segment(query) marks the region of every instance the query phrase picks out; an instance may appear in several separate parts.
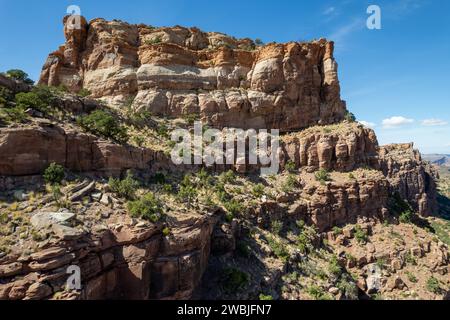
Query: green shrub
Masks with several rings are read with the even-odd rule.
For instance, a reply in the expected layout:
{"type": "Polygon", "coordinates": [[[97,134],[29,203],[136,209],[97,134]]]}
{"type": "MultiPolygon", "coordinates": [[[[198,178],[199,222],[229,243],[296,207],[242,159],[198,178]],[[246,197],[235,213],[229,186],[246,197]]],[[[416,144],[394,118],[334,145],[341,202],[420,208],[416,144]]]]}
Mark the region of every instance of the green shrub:
{"type": "Polygon", "coordinates": [[[330,294],[326,293],[325,293],[324,289],[316,285],[312,285],[307,289],[307,293],[315,300],[332,300],[333,298],[330,294]]]}
{"type": "Polygon", "coordinates": [[[44,172],[44,175],[43,175],[45,182],[53,185],[58,184],[60,184],[64,178],[65,174],[65,170],[64,167],[55,163],[51,163],[44,172]]]}
{"type": "Polygon", "coordinates": [[[235,173],[231,170],[229,170],[229,171],[221,173],[219,177],[219,181],[220,181],[223,183],[227,183],[232,184],[236,182],[236,177],[235,173]]]}
{"type": "Polygon", "coordinates": [[[12,92],[6,88],[4,87],[0,87],[0,107],[6,107],[8,103],[14,99],[14,96],[12,92]]]}
{"type": "Polygon", "coordinates": [[[343,229],[337,226],[334,226],[332,230],[334,235],[337,236],[343,234],[343,229]]]}
{"type": "Polygon", "coordinates": [[[438,294],[442,291],[441,290],[439,282],[435,277],[431,276],[427,281],[426,286],[427,290],[433,293],[438,294]]]}
{"type": "Polygon", "coordinates": [[[25,123],[28,118],[29,117],[24,108],[15,106],[17,107],[5,107],[7,108],[0,107],[0,119],[1,119],[7,123],[25,123]]]}
{"type": "Polygon", "coordinates": [[[367,232],[362,229],[359,225],[356,225],[354,235],[358,243],[363,244],[367,243],[368,241],[368,237],[367,232]]]}
{"type": "Polygon", "coordinates": [[[191,184],[181,184],[180,188],[178,192],[178,196],[181,200],[186,202],[189,204],[193,202],[197,196],[197,189],[191,184]]]}
{"type": "Polygon", "coordinates": [[[101,110],[97,110],[88,115],[84,116],[77,119],[78,123],[81,127],[87,131],[100,136],[114,140],[118,142],[125,143],[128,139],[128,135],[125,127],[121,126],[118,121],[113,115],[108,112],[101,110]]]}
{"type": "Polygon", "coordinates": [[[89,89],[83,88],[79,90],[78,95],[82,97],[86,97],[92,94],[91,91],[87,90],[89,89]]]}
{"type": "Polygon", "coordinates": [[[144,145],[145,141],[145,139],[141,136],[133,136],[132,140],[138,147],[142,147],[144,145]]]}
{"type": "Polygon", "coordinates": [[[153,193],[148,193],[144,195],[144,196],[137,200],[128,202],[128,209],[131,216],[135,218],[139,218],[150,221],[154,223],[158,222],[162,215],[162,211],[161,204],[157,198],[155,197],[153,193]]]}
{"type": "Polygon", "coordinates": [[[238,201],[234,199],[231,199],[231,200],[224,202],[224,206],[228,213],[232,214],[234,216],[242,212],[244,209],[243,205],[238,201]]]}
{"type": "Polygon", "coordinates": [[[270,295],[265,295],[261,293],[259,296],[259,300],[264,301],[268,301],[273,300],[273,297],[270,295]]]}
{"type": "Polygon", "coordinates": [[[281,232],[283,228],[283,222],[279,221],[280,220],[276,220],[272,222],[271,229],[272,233],[279,235],[281,232]]]}
{"type": "Polygon", "coordinates": [[[288,160],[285,166],[286,171],[290,172],[294,172],[296,169],[296,165],[294,161],[290,160],[288,160]]]}
{"type": "Polygon", "coordinates": [[[276,256],[284,262],[286,262],[289,258],[289,252],[285,244],[276,240],[275,238],[270,237],[267,239],[268,243],[268,244],[272,251],[275,256],[276,256]]]}
{"type": "Polygon", "coordinates": [[[170,194],[171,193],[173,192],[173,186],[170,184],[164,184],[163,187],[163,191],[170,194]]]}
{"type": "Polygon", "coordinates": [[[288,193],[292,192],[296,186],[298,182],[297,178],[292,174],[289,174],[284,182],[281,187],[281,191],[288,193]]]}
{"type": "Polygon", "coordinates": [[[203,168],[201,168],[197,174],[197,177],[199,181],[199,186],[205,188],[211,186],[213,183],[213,177],[203,168]]]}
{"type": "Polygon", "coordinates": [[[354,114],[348,111],[346,112],[344,117],[346,121],[351,122],[355,122],[356,120],[356,118],[354,114]]]}
{"type": "Polygon", "coordinates": [[[16,105],[19,108],[25,109],[30,108],[34,109],[43,113],[44,114],[49,114],[51,110],[50,107],[54,102],[56,97],[54,93],[50,87],[46,86],[35,86],[31,92],[22,92],[15,95],[16,105]]]}
{"type": "Polygon", "coordinates": [[[152,39],[148,40],[147,41],[146,39],[145,44],[149,45],[153,45],[158,44],[162,42],[162,37],[160,36],[158,36],[152,39]]]}
{"type": "Polygon", "coordinates": [[[28,78],[28,74],[21,70],[17,69],[10,69],[12,70],[8,70],[5,74],[7,74],[5,75],[16,80],[22,81],[28,84],[33,85],[34,83],[34,81],[28,78]]]}
{"type": "Polygon", "coordinates": [[[339,262],[336,256],[334,255],[333,255],[330,260],[328,266],[328,271],[330,275],[336,278],[340,277],[343,271],[341,265],[340,267],[339,262]]]}
{"type": "Polygon", "coordinates": [[[257,46],[261,46],[264,45],[263,41],[261,39],[257,38],[256,37],[255,41],[254,41],[257,46]]]}
{"type": "Polygon", "coordinates": [[[320,183],[325,183],[326,181],[330,181],[330,177],[328,171],[324,169],[321,169],[315,172],[315,176],[316,180],[322,182],[320,183]]]}
{"type": "Polygon", "coordinates": [[[349,281],[346,279],[341,279],[338,284],[337,286],[344,294],[347,299],[352,300],[358,300],[358,288],[354,282],[349,281]]]}
{"type": "Polygon", "coordinates": [[[409,281],[413,283],[417,283],[418,281],[417,277],[413,274],[411,272],[407,271],[406,274],[409,281]]]}
{"type": "Polygon", "coordinates": [[[399,217],[399,222],[402,223],[411,223],[413,218],[413,212],[411,210],[407,210],[403,212],[402,212],[399,217]]]}
{"type": "Polygon", "coordinates": [[[171,231],[170,228],[166,227],[162,230],[163,236],[164,236],[166,237],[170,235],[171,231]]]}
{"type": "Polygon", "coordinates": [[[169,129],[166,124],[161,124],[157,127],[156,131],[158,135],[159,136],[164,139],[169,139],[169,129]]]}
{"type": "Polygon", "coordinates": [[[233,268],[226,268],[223,273],[221,281],[223,289],[229,294],[234,293],[243,289],[248,285],[250,278],[247,273],[237,269],[233,268]]]}
{"type": "Polygon", "coordinates": [[[126,178],[122,180],[111,177],[110,178],[108,183],[111,189],[111,191],[120,197],[131,200],[136,198],[136,191],[139,186],[139,181],[135,180],[131,172],[127,172],[127,174],[126,178]]]}
{"type": "Polygon", "coordinates": [[[197,190],[192,182],[192,175],[189,173],[184,176],[183,179],[180,184],[180,188],[178,191],[178,196],[181,200],[186,202],[190,204],[194,201],[197,196],[197,190]]]}
{"type": "Polygon", "coordinates": [[[254,197],[259,198],[263,196],[264,194],[264,185],[260,184],[255,184],[252,189],[252,193],[254,197]]]}

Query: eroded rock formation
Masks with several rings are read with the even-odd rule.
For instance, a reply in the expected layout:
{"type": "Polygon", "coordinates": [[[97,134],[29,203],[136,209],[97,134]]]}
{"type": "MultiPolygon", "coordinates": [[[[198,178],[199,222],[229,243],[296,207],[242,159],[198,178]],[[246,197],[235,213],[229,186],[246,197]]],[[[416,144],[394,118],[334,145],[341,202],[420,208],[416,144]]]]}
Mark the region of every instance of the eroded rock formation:
{"type": "Polygon", "coordinates": [[[146,109],[156,115],[177,117],[194,113],[201,115],[202,119],[217,127],[230,126],[244,128],[277,128],[283,131],[295,130],[318,124],[334,123],[343,119],[346,110],[345,103],[341,100],[339,82],[337,76],[337,65],[333,57],[333,43],[323,40],[306,43],[269,44],[258,48],[250,39],[238,40],[219,33],[206,33],[194,28],[155,28],[142,25],[132,25],[117,21],[108,22],[102,19],[95,19],[88,23],[82,18],[81,29],[71,29],[66,16],[64,32],[67,41],[59,50],[50,54],[43,68],[40,83],[57,86],[61,84],[75,92],[83,88],[90,90],[93,97],[103,98],[111,102],[123,100],[127,97],[135,97],[133,106],[137,109],[146,109]]]}
{"type": "MultiPolygon", "coordinates": [[[[210,254],[232,254],[238,247],[238,236],[249,224],[268,231],[275,220],[294,225],[301,220],[317,229],[315,241],[326,236],[339,247],[353,240],[355,229],[346,228],[340,236],[331,228],[364,221],[364,232],[372,228],[367,221],[386,221],[391,217],[390,200],[396,194],[422,216],[431,216],[436,208],[436,189],[433,170],[424,162],[412,144],[379,146],[374,131],[354,122],[344,120],[347,109],[341,98],[336,63],[333,57],[333,43],[322,39],[308,43],[270,44],[258,47],[251,39],[235,39],[220,33],[206,33],[194,28],[157,28],[101,19],[79,20],[81,28],[73,28],[73,18],[65,17],[64,23],[65,44],[48,56],[39,83],[54,86],[63,85],[74,93],[84,88],[91,92],[90,99],[64,94],[54,101],[58,108],[67,111],[74,117],[101,107],[93,98],[102,100],[114,108],[124,108],[123,102],[132,98],[132,110],[149,110],[154,117],[182,118],[194,114],[213,127],[280,129],[283,133],[279,150],[282,174],[262,186],[264,195],[247,186],[255,187],[244,174],[236,184],[222,186],[221,197],[236,198],[235,207],[242,203],[250,204],[247,211],[225,216],[226,206],[213,209],[199,202],[185,207],[179,203],[171,204],[166,223],[141,221],[130,216],[125,201],[115,198],[106,180],[91,181],[92,177],[119,175],[130,169],[147,173],[163,167],[165,173],[184,173],[199,168],[172,166],[167,154],[158,149],[120,144],[83,132],[72,118],[67,122],[38,118],[29,122],[0,128],[0,190],[12,198],[19,198],[20,204],[1,205],[2,217],[15,217],[23,213],[24,231],[16,236],[16,224],[11,236],[27,250],[0,251],[0,299],[190,299],[197,288],[210,260],[210,254]],[[42,183],[41,174],[53,162],[90,180],[63,187],[76,213],[65,211],[52,212],[56,201],[47,194],[34,203],[36,196],[25,195],[16,186],[42,183]],[[83,290],[76,293],[64,291],[67,278],[66,270],[69,265],[81,266],[83,290]],[[319,179],[315,175],[319,169],[330,175],[328,179],[319,179]],[[45,229],[46,239],[39,243],[40,229],[45,229]],[[258,194],[249,201],[250,193],[258,194]]],[[[369,254],[358,252],[356,262],[343,254],[339,258],[353,261],[350,268],[374,262],[373,250],[369,254]]],[[[448,260],[444,245],[437,244],[435,267],[441,270],[448,260]]],[[[16,92],[31,89],[4,79],[0,75],[0,84],[16,92]]],[[[254,167],[240,166],[235,170],[248,175],[254,167]]],[[[291,253],[293,262],[303,261],[298,252],[291,253]]],[[[277,282],[262,272],[264,276],[257,282],[277,282]]],[[[216,166],[215,171],[227,170],[226,166],[216,166]]]]}

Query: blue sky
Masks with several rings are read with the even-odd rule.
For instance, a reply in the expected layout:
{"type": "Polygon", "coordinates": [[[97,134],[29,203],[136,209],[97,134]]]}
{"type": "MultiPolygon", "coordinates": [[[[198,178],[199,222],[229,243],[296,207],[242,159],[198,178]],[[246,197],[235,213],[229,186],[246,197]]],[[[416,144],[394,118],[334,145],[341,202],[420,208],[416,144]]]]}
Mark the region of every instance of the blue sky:
{"type": "Polygon", "coordinates": [[[47,55],[64,43],[61,21],[69,5],[79,5],[82,13],[88,20],[99,16],[108,19],[119,19],[134,23],[145,23],[157,26],[169,26],[173,25],[196,26],[206,31],[221,31],[237,37],[261,38],[265,42],[276,41],[307,40],[326,37],[336,42],[336,58],[338,62],[343,98],[358,120],[367,122],[375,129],[381,144],[396,142],[414,142],[423,153],[450,153],[450,0],[347,0],[337,1],[283,0],[271,1],[259,0],[197,1],[167,0],[163,1],[135,0],[126,1],[80,0],[42,0],[38,1],[10,0],[0,0],[0,71],[15,68],[22,68],[36,80],[47,55]],[[382,30],[372,30],[366,29],[367,8],[371,3],[381,7],[382,30]]]}

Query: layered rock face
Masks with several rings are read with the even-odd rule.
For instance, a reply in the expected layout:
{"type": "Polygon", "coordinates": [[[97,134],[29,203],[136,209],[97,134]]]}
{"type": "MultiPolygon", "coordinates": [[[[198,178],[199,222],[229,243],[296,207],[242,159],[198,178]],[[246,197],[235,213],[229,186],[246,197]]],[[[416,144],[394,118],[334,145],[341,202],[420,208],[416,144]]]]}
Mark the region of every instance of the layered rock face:
{"type": "Polygon", "coordinates": [[[435,177],[438,175],[433,168],[428,162],[422,161],[420,153],[413,148],[413,144],[394,144],[380,147],[380,165],[381,169],[389,181],[392,188],[393,192],[398,192],[403,199],[408,199],[413,208],[425,216],[434,215],[437,211],[436,195],[437,197],[435,177]]]}
{"type": "Polygon", "coordinates": [[[317,124],[327,124],[342,120],[346,111],[345,104],[340,98],[340,89],[337,74],[337,65],[333,57],[333,43],[322,40],[306,43],[269,44],[258,48],[250,39],[237,40],[220,33],[206,33],[194,28],[154,28],[143,25],[132,25],[117,21],[108,22],[102,19],[95,19],[88,23],[82,18],[81,29],[72,29],[67,17],[64,21],[66,42],[59,50],[50,54],[43,68],[40,83],[56,86],[61,84],[75,92],[83,88],[91,90],[93,97],[103,98],[111,102],[123,100],[127,97],[135,97],[133,105],[136,109],[146,109],[157,115],[177,117],[194,113],[200,115],[203,120],[216,127],[263,128],[276,128],[283,131],[296,130],[317,124]]]}
{"type": "Polygon", "coordinates": [[[217,220],[213,213],[200,217],[190,217],[180,224],[171,238],[163,237],[161,227],[144,225],[132,226],[129,222],[117,223],[115,229],[100,229],[87,234],[78,233],[70,234],[66,231],[39,251],[33,254],[19,257],[11,255],[0,259],[0,300],[34,300],[50,298],[57,292],[64,291],[67,285],[69,266],[79,266],[83,290],[76,293],[65,292],[59,299],[134,299],[139,300],[150,299],[188,299],[199,282],[206,267],[210,251],[210,241],[213,227],[217,220]]]}
{"type": "Polygon", "coordinates": [[[62,165],[71,170],[78,172],[90,172],[94,171],[117,175],[127,169],[148,169],[151,162],[157,160],[157,154],[152,150],[119,145],[111,142],[99,139],[92,135],[82,133],[72,129],[65,129],[47,122],[43,122],[32,126],[25,126],[21,128],[5,128],[0,130],[0,149],[2,153],[0,160],[0,175],[9,176],[35,175],[40,173],[53,162],[62,165]]]}

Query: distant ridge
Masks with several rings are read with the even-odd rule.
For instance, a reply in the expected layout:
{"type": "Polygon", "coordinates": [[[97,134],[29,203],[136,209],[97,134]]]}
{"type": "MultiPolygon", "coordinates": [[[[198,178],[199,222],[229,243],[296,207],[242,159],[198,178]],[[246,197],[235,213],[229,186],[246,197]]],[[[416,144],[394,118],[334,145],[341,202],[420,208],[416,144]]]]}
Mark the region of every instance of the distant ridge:
{"type": "Polygon", "coordinates": [[[422,155],[423,159],[435,165],[441,166],[450,167],[450,154],[425,154],[427,155],[422,155]]]}

